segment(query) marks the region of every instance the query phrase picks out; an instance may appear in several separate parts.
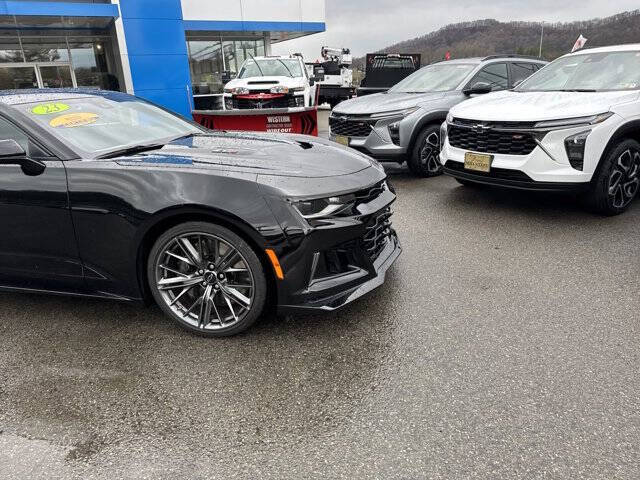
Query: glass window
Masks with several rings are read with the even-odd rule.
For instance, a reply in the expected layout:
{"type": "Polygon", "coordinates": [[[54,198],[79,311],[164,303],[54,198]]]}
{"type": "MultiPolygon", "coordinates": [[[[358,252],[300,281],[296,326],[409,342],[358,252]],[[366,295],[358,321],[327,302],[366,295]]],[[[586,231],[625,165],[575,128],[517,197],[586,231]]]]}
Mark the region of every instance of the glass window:
{"type": "Polygon", "coordinates": [[[191,75],[194,94],[200,94],[221,93],[223,88],[222,81],[223,64],[222,61],[222,48],[221,41],[189,41],[188,44],[191,75]]]}
{"type": "Polygon", "coordinates": [[[455,90],[466,77],[476,68],[475,64],[440,63],[422,68],[400,82],[389,90],[392,92],[415,93],[446,91],[455,90]]]}
{"type": "Polygon", "coordinates": [[[109,65],[113,63],[110,59],[112,52],[110,42],[108,38],[101,39],[81,38],[69,38],[69,44],[71,57],[78,87],[90,87],[107,90],[120,90],[119,82],[116,76],[110,72],[109,65]]]}
{"type": "Polygon", "coordinates": [[[511,63],[512,75],[512,84],[516,85],[524,80],[537,71],[537,65],[533,63],[511,63]]]}
{"type": "Polygon", "coordinates": [[[22,51],[20,47],[19,41],[17,37],[0,37],[0,63],[20,63],[24,62],[24,58],[22,55],[22,51]]]}
{"type": "Polygon", "coordinates": [[[31,103],[14,106],[27,116],[64,142],[92,156],[96,156],[112,151],[144,144],[163,144],[173,139],[187,135],[201,133],[202,130],[179,117],[140,100],[123,97],[112,99],[100,97],[86,97],[82,98],[65,99],[55,102],[54,108],[49,108],[52,104],[31,103]]]}
{"type": "Polygon", "coordinates": [[[494,91],[500,90],[504,90],[508,88],[508,80],[507,63],[494,63],[496,64],[491,64],[483,68],[474,78],[470,83],[469,86],[473,86],[478,83],[486,83],[490,85],[494,91]]]}
{"type": "Polygon", "coordinates": [[[38,84],[35,68],[33,67],[6,67],[0,66],[0,90],[26,89],[37,88],[38,84]]]}
{"type": "Polygon", "coordinates": [[[518,87],[519,91],[591,90],[597,91],[618,90],[635,90],[640,89],[640,51],[619,51],[615,52],[587,53],[563,57],[553,62],[525,81],[518,87]]]}
{"type": "Polygon", "coordinates": [[[0,141],[5,140],[15,140],[24,150],[28,152],[29,142],[27,135],[12,124],[3,118],[0,118],[0,141]]]}
{"type": "Polygon", "coordinates": [[[268,59],[248,59],[243,65],[238,75],[238,78],[245,78],[267,76],[282,76],[294,78],[303,76],[303,70],[301,66],[301,62],[297,59],[266,58],[268,59]]]}
{"type": "Polygon", "coordinates": [[[236,61],[235,42],[231,41],[224,41],[223,44],[223,49],[224,61],[226,70],[232,72],[232,74],[237,74],[239,66],[236,61]]]}
{"type": "Polygon", "coordinates": [[[71,73],[71,68],[68,66],[41,66],[39,67],[43,88],[73,88],[73,83],[71,73]]]}
{"type": "Polygon", "coordinates": [[[24,132],[4,118],[0,117],[0,141],[5,140],[14,140],[22,147],[29,157],[36,158],[44,158],[48,155],[30,140],[24,132]]]}
{"type": "Polygon", "coordinates": [[[26,62],[69,62],[69,53],[67,47],[66,39],[63,37],[25,37],[21,39],[26,62]]]}

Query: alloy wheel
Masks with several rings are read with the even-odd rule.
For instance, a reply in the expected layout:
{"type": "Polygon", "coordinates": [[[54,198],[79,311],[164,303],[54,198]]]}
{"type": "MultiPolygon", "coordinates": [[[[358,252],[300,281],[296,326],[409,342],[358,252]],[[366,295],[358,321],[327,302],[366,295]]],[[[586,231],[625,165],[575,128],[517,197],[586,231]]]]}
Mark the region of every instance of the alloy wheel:
{"type": "Polygon", "coordinates": [[[627,149],[618,157],[614,164],[609,177],[608,193],[612,205],[616,208],[624,208],[635,198],[640,186],[640,152],[631,149],[627,149]]]}
{"type": "Polygon", "coordinates": [[[420,161],[423,169],[430,173],[437,173],[443,168],[439,161],[440,145],[440,141],[438,133],[433,132],[425,138],[420,150],[420,161]]]}
{"type": "Polygon", "coordinates": [[[155,269],[156,286],[163,300],[170,309],[185,322],[201,331],[211,331],[230,327],[240,322],[251,310],[255,294],[255,283],[253,274],[247,261],[238,250],[226,241],[212,234],[197,232],[176,236],[167,243],[162,252],[157,258],[155,269]]]}

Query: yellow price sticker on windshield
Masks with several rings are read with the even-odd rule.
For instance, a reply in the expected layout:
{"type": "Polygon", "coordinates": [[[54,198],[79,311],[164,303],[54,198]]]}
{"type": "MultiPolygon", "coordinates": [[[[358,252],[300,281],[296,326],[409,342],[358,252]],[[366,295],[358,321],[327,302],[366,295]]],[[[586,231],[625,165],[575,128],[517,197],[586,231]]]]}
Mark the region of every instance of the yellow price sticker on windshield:
{"type": "Polygon", "coordinates": [[[96,122],[99,118],[98,114],[92,113],[72,113],[59,116],[55,118],[49,123],[51,127],[58,128],[72,128],[76,127],[89,125],[96,122]]]}
{"type": "Polygon", "coordinates": [[[66,104],[62,103],[50,103],[38,105],[32,108],[31,112],[36,115],[46,115],[50,114],[63,112],[69,110],[70,106],[66,104]]]}

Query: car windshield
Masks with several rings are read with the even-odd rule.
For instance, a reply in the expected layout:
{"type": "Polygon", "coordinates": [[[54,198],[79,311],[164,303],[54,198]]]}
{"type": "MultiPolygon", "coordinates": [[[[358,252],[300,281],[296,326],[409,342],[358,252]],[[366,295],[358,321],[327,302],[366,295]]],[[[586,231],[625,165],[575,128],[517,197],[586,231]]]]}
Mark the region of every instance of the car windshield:
{"type": "Polygon", "coordinates": [[[515,91],[601,91],[632,90],[640,88],[640,51],[620,51],[614,52],[588,53],[563,57],[551,63],[518,86],[515,91]]]}
{"type": "Polygon", "coordinates": [[[301,65],[297,59],[289,59],[270,58],[266,59],[249,59],[245,61],[241,68],[237,78],[241,79],[253,77],[272,76],[281,76],[295,78],[303,76],[301,65]]]}
{"type": "Polygon", "coordinates": [[[389,90],[389,92],[396,93],[419,93],[448,91],[455,90],[477,65],[471,64],[447,64],[441,63],[428,66],[421,69],[404,79],[389,90]]]}
{"type": "Polygon", "coordinates": [[[90,96],[49,102],[29,103],[15,106],[30,118],[67,144],[87,155],[93,157],[107,153],[141,145],[152,145],[168,143],[171,139],[202,133],[201,129],[181,118],[143,101],[130,97],[120,97],[119,101],[99,96],[90,96]]]}

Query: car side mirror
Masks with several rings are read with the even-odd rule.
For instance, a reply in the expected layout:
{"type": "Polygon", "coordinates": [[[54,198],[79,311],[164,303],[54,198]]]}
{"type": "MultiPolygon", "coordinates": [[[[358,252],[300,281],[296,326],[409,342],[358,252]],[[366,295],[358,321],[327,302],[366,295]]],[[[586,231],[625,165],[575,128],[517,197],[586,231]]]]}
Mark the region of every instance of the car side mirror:
{"type": "Polygon", "coordinates": [[[309,80],[309,84],[310,86],[314,86],[316,81],[316,78],[315,77],[311,77],[309,80]]]}
{"type": "Polygon", "coordinates": [[[472,86],[464,89],[463,93],[468,96],[473,95],[492,93],[492,88],[490,84],[483,82],[478,82],[472,86]]]}
{"type": "Polygon", "coordinates": [[[25,151],[22,146],[12,139],[0,141],[0,161],[4,162],[6,161],[26,159],[27,156],[25,151]]]}
{"type": "Polygon", "coordinates": [[[11,165],[19,165],[26,176],[36,176],[42,174],[47,166],[44,163],[38,160],[28,158],[27,154],[20,144],[12,139],[0,141],[0,164],[11,165]]]}

